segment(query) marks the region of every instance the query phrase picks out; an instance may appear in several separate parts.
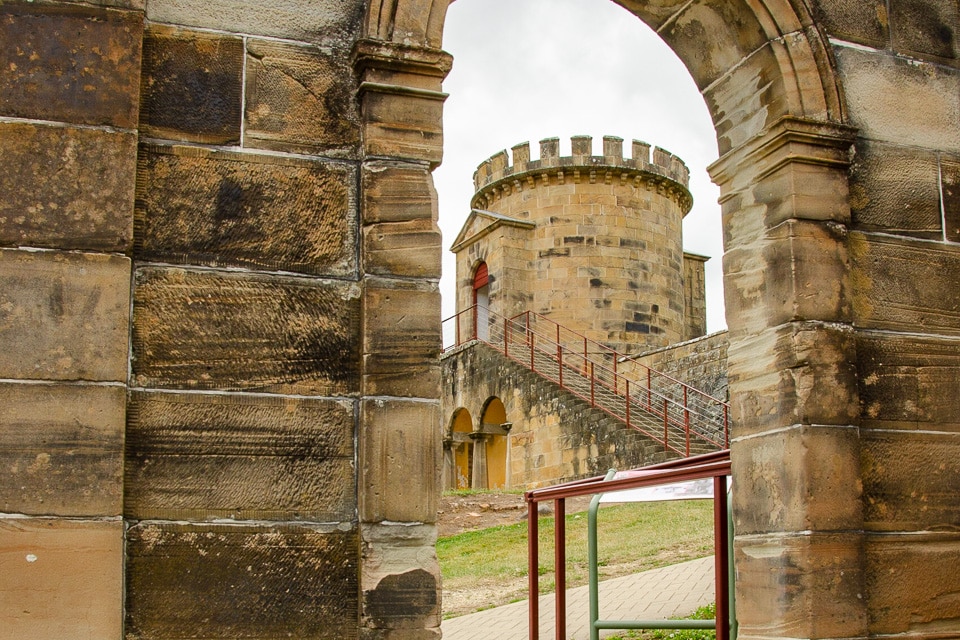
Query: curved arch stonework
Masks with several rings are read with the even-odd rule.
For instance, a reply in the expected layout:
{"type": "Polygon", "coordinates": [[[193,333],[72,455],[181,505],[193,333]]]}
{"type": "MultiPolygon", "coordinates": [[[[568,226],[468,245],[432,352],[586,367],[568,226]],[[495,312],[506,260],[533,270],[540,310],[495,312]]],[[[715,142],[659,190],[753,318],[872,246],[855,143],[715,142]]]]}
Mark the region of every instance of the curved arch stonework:
{"type": "Polygon", "coordinates": [[[447,8],[452,0],[418,0],[411,2],[400,0],[374,0],[369,3],[366,26],[366,33],[369,38],[431,48],[440,48],[442,43],[442,30],[447,8]]]}
{"type": "MultiPolygon", "coordinates": [[[[862,124],[893,123],[886,115],[847,113],[837,55],[850,62],[850,77],[859,82],[869,65],[885,56],[881,42],[887,27],[866,8],[843,13],[836,4],[787,2],[620,2],[653,28],[685,63],[705,99],[715,125],[720,158],[709,171],[720,188],[725,242],[724,270],[730,340],[730,389],[734,407],[735,514],[737,531],[738,601],[741,637],[859,637],[888,629],[908,629],[911,623],[876,613],[897,589],[879,586],[874,567],[889,561],[891,550],[871,534],[878,523],[869,520],[869,490],[889,490],[889,478],[862,463],[880,445],[872,435],[862,449],[860,395],[874,384],[865,380],[859,346],[885,352],[896,347],[875,336],[868,340],[854,328],[863,314],[874,314],[865,282],[876,275],[863,256],[878,247],[870,236],[860,236],[850,196],[851,146],[870,148],[869,137],[887,141],[885,134],[857,136],[862,124]],[[861,48],[879,46],[870,62],[856,60],[861,48]],[[776,577],[796,571],[800,577],[789,583],[776,577]]],[[[437,46],[436,20],[445,3],[398,2],[390,6],[403,30],[390,32],[390,40],[437,46]]],[[[953,77],[930,89],[958,107],[949,97],[953,77]]],[[[915,568],[925,563],[922,543],[910,550],[915,568]]],[[[937,442],[918,445],[935,460],[941,456],[937,442]]],[[[876,188],[880,184],[869,169],[858,176],[876,188]]],[[[922,619],[940,615],[918,603],[922,619]]],[[[909,134],[897,138],[909,146],[909,134]]],[[[947,56],[956,61],[956,46],[947,56]]],[[[951,554],[960,554],[956,540],[951,554]]]]}
{"type": "MultiPolygon", "coordinates": [[[[704,96],[717,129],[721,154],[762,130],[766,124],[786,115],[826,122],[843,122],[843,101],[824,38],[804,5],[783,0],[749,3],[742,0],[723,3],[693,2],[645,2],[633,0],[612,0],[638,17],[660,35],[684,62],[704,96]],[[764,94],[753,106],[769,110],[764,114],[756,113],[749,104],[750,96],[729,88],[752,86],[757,91],[764,94]],[[749,114],[740,121],[732,116],[740,113],[749,114]]],[[[365,33],[371,39],[423,48],[441,48],[442,26],[450,0],[375,0],[370,4],[365,33]]]]}

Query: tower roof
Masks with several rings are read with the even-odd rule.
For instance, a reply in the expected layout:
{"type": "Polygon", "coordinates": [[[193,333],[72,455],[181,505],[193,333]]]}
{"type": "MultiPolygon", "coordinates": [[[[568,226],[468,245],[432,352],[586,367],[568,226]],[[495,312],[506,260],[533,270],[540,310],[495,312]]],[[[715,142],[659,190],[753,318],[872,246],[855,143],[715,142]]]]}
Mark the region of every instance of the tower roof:
{"type": "Polygon", "coordinates": [[[477,209],[472,209],[465,222],[450,248],[451,252],[457,253],[464,248],[477,241],[501,226],[510,226],[528,229],[535,227],[534,223],[485,210],[477,209]]]}

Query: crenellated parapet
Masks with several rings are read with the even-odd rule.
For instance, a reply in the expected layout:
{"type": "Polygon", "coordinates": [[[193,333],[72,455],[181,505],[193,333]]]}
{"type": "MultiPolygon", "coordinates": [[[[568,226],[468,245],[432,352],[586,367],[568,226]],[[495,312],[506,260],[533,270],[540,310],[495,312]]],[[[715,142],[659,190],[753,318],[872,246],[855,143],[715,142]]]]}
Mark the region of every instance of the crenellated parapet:
{"type": "Polygon", "coordinates": [[[559,137],[540,140],[540,159],[530,160],[530,142],[525,142],[512,147],[512,157],[504,150],[481,163],[474,175],[475,194],[471,203],[473,208],[487,209],[491,203],[505,196],[542,186],[570,183],[632,184],[638,188],[643,187],[667,195],[675,200],[685,214],[692,208],[692,197],[689,191],[689,170],[680,158],[665,150],[637,140],[632,141],[632,157],[625,157],[623,153],[623,138],[611,136],[603,136],[603,155],[592,155],[592,136],[572,136],[570,156],[559,156],[559,137]]]}

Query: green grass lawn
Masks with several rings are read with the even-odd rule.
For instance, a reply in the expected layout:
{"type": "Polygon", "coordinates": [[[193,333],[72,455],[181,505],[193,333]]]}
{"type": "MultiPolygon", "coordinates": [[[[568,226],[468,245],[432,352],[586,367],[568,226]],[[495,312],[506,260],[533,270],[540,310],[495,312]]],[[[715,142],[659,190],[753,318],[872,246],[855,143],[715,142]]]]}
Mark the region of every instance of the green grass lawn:
{"type": "MultiPolygon", "coordinates": [[[[709,555],[713,552],[713,500],[690,500],[605,506],[600,509],[598,521],[599,562],[601,579],[632,573],[709,555]]],[[[527,575],[527,523],[512,524],[440,538],[436,544],[444,584],[466,589],[473,582],[479,584],[518,579],[527,575]]],[[[587,556],[587,513],[566,515],[566,536],[567,578],[569,587],[585,584],[588,579],[587,556]]],[[[554,521],[551,515],[539,519],[541,594],[553,590],[553,547],[554,521]]]]}

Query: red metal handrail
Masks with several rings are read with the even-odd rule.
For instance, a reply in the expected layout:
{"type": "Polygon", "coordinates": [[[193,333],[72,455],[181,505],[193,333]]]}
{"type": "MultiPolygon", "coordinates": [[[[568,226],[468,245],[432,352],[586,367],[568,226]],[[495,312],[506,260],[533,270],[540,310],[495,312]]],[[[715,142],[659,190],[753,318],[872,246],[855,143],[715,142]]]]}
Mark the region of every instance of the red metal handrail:
{"type": "Polygon", "coordinates": [[[563,344],[562,335],[566,334],[571,337],[566,343],[576,342],[578,347],[582,340],[584,356],[592,352],[612,361],[613,376],[616,381],[622,376],[635,382],[646,376],[648,389],[660,388],[660,393],[677,401],[680,400],[665,389],[669,388],[675,391],[675,395],[684,394],[691,394],[696,397],[689,401],[684,401],[682,406],[690,406],[690,404],[723,402],[675,378],[639,363],[598,342],[589,339],[577,332],[562,326],[551,319],[531,311],[526,311],[510,319],[517,322],[521,317],[524,326],[546,325],[545,330],[529,329],[539,335],[548,335],[555,332],[557,344],[563,344]],[[625,373],[624,366],[628,372],[632,369],[635,373],[625,373]]]}
{"type": "Polygon", "coordinates": [[[731,473],[730,453],[727,449],[690,458],[675,460],[643,467],[645,475],[613,479],[598,476],[525,492],[528,511],[528,637],[532,640],[539,640],[539,563],[538,502],[554,500],[555,544],[554,554],[555,600],[555,640],[566,640],[566,602],[565,499],[569,498],[643,487],[648,487],[712,477],[714,481],[715,618],[716,640],[729,640],[731,636],[730,583],[730,536],[728,527],[727,478],[731,473]]]}
{"type": "Polygon", "coordinates": [[[691,435],[703,447],[722,449],[729,445],[729,405],[671,377],[631,361],[627,370],[617,366],[623,359],[617,352],[537,314],[527,312],[511,318],[505,318],[485,309],[479,314],[476,307],[471,307],[443,321],[445,335],[452,334],[456,339],[445,346],[444,352],[474,341],[484,342],[510,359],[551,380],[570,392],[664,445],[664,449],[688,457],[692,454],[691,435]],[[638,409],[663,423],[662,437],[654,422],[638,418],[638,409]],[[671,429],[678,435],[671,439],[671,429]],[[481,317],[487,320],[481,327],[481,317]]]}

